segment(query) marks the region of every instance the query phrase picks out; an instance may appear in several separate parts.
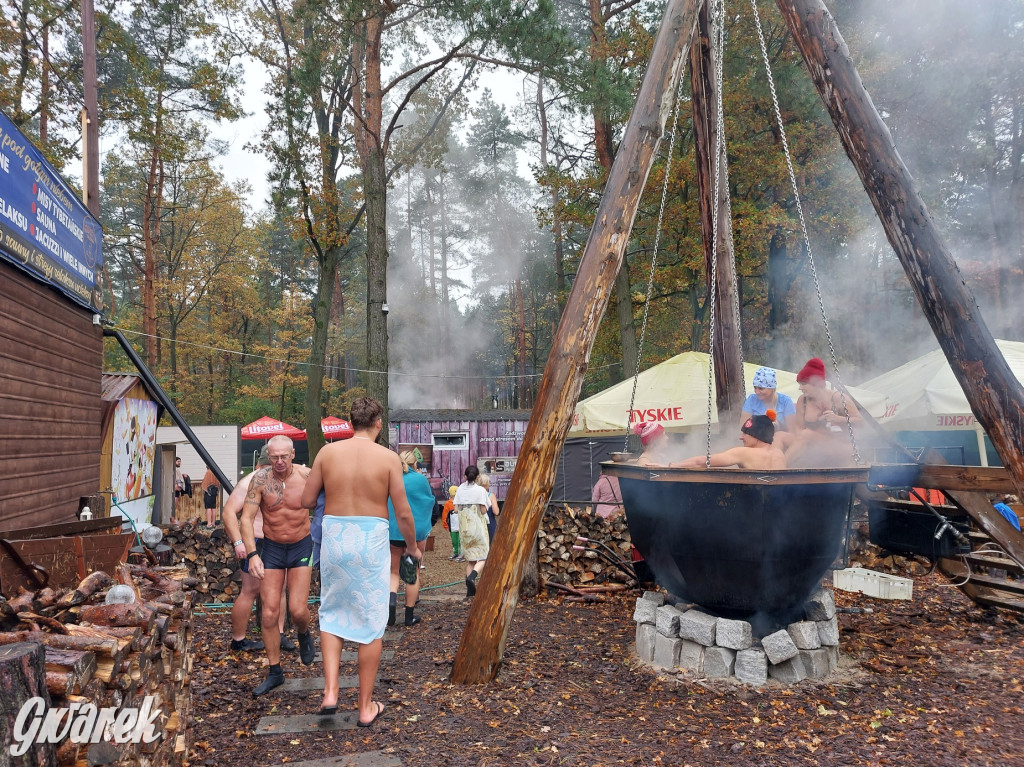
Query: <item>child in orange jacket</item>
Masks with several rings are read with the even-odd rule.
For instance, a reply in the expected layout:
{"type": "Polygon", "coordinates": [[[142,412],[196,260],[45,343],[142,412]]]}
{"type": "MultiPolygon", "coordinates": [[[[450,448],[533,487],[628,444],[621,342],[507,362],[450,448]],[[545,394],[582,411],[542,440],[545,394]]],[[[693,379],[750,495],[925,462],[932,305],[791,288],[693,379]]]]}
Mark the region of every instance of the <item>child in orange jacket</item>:
{"type": "Polygon", "coordinates": [[[452,560],[461,561],[461,555],[458,520],[458,513],[454,506],[454,497],[458,489],[456,485],[449,488],[449,498],[442,510],[442,524],[445,529],[449,530],[453,548],[452,560]]]}

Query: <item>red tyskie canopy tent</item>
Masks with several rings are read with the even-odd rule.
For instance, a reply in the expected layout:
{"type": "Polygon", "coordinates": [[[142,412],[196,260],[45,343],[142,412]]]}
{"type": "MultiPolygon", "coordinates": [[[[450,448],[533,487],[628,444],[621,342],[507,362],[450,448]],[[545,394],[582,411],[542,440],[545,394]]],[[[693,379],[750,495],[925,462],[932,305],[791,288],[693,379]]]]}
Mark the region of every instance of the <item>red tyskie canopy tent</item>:
{"type": "Polygon", "coordinates": [[[354,436],[354,431],[351,425],[348,421],[331,416],[321,419],[321,429],[326,440],[348,439],[354,436]]]}
{"type": "Polygon", "coordinates": [[[294,439],[305,440],[307,436],[305,431],[278,420],[265,416],[243,427],[241,433],[241,439],[269,439],[275,436],[282,435],[294,439]]]}

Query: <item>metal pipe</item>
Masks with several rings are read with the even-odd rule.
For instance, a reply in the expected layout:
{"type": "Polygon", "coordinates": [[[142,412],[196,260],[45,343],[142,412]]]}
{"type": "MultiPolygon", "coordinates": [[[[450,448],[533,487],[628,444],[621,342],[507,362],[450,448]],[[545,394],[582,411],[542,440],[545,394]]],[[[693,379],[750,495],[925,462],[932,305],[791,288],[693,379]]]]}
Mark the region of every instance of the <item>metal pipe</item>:
{"type": "Polygon", "coordinates": [[[204,462],[214,473],[221,487],[227,494],[231,493],[234,487],[195,434],[145,363],[120,331],[110,328],[104,328],[103,333],[105,337],[115,338],[138,371],[145,384],[167,411],[174,423],[178,426],[204,462]]]}

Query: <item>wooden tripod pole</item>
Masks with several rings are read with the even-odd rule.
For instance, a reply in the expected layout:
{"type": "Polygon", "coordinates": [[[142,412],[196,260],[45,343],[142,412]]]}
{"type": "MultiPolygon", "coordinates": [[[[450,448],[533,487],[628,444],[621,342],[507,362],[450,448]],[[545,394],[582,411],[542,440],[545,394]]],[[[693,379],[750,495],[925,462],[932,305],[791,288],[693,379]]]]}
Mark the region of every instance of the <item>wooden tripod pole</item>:
{"type": "Polygon", "coordinates": [[[596,334],[622,262],[636,211],[673,103],[673,96],[687,58],[700,0],[669,0],[644,79],[616,157],[565,309],[558,328],[506,500],[502,521],[497,531],[479,589],[467,621],[453,667],[452,681],[461,685],[491,681],[497,673],[516,603],[522,574],[533,547],[554,482],[558,457],[569,429],[596,334]]]}
{"type": "Polygon", "coordinates": [[[820,0],[775,0],[801,52],[816,87],[839,134],[845,150],[856,169],[895,252],[938,341],[980,424],[986,430],[1020,494],[1024,494],[1024,391],[998,349],[973,296],[933,222],[909,172],[895,148],[893,140],[862,83],[835,22],[820,0]]]}
{"type": "Polygon", "coordinates": [[[698,16],[698,23],[690,53],[690,65],[698,197],[709,297],[711,289],[715,291],[715,311],[712,320],[716,327],[711,353],[714,360],[716,403],[721,423],[739,424],[745,398],[741,349],[740,306],[733,249],[731,210],[726,175],[727,168],[723,167],[719,176],[717,250],[713,247],[716,237],[714,222],[716,166],[723,160],[717,153],[719,131],[725,129],[718,124],[715,61],[722,51],[713,52],[708,9],[705,3],[698,16]],[[716,279],[712,285],[712,265],[716,262],[716,279]]]}

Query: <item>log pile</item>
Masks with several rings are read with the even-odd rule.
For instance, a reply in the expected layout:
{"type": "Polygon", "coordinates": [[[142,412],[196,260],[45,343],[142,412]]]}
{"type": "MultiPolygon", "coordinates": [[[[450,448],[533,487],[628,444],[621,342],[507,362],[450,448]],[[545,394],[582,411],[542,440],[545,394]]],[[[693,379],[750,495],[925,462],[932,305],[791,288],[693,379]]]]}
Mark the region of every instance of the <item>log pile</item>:
{"type": "Polygon", "coordinates": [[[151,720],[158,737],[152,742],[127,742],[75,743],[69,735],[56,745],[56,764],[80,767],[104,764],[155,766],[183,765],[188,749],[187,721],[190,710],[190,635],[195,583],[183,568],[154,568],[125,564],[112,574],[93,572],[72,589],[24,591],[8,601],[0,601],[0,648],[29,642],[43,646],[46,686],[52,708],[71,708],[76,704],[79,711],[87,704],[117,712],[142,709],[148,699],[149,709],[160,713],[151,720]],[[105,604],[109,589],[117,586],[132,603],[105,604]]]}
{"type": "Polygon", "coordinates": [[[241,577],[240,562],[235,556],[222,526],[210,529],[192,520],[170,526],[164,530],[164,542],[172,548],[175,563],[179,562],[187,568],[190,576],[196,579],[196,590],[200,595],[200,601],[206,603],[232,603],[241,590],[241,577]]]}
{"type": "Polygon", "coordinates": [[[624,517],[607,520],[595,515],[589,507],[580,508],[549,506],[538,534],[538,567],[540,578],[551,588],[581,586],[585,589],[574,589],[574,598],[596,586],[616,584],[635,585],[635,581],[621,568],[611,563],[615,557],[630,562],[631,540],[624,517]],[[596,544],[580,541],[580,537],[593,541],[603,543],[607,550],[596,544]]]}
{"type": "MultiPolygon", "coordinates": [[[[195,590],[199,595],[198,601],[202,603],[227,605],[233,603],[241,589],[241,562],[235,555],[222,526],[210,529],[191,520],[164,528],[164,541],[173,551],[173,561],[187,568],[189,575],[196,581],[195,590]]],[[[319,570],[314,568],[311,593],[319,593],[319,570]]]]}

